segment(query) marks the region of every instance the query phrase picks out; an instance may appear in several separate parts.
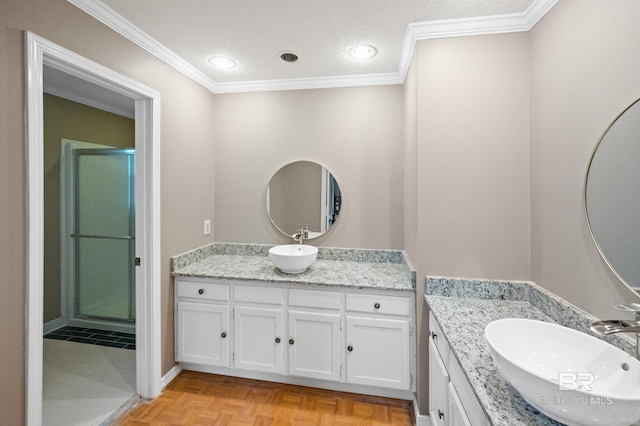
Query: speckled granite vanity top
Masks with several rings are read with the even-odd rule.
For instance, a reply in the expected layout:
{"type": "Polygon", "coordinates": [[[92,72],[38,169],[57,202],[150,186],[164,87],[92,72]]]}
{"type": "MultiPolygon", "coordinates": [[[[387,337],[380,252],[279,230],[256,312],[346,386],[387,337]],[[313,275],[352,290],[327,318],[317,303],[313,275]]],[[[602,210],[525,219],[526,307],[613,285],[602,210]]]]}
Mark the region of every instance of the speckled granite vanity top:
{"type": "Polygon", "coordinates": [[[404,251],[394,250],[343,249],[339,248],[319,248],[317,260],[308,270],[300,274],[285,274],[277,270],[268,256],[268,249],[273,246],[260,244],[241,244],[213,243],[171,258],[171,271],[174,276],[277,282],[306,285],[314,285],[398,291],[415,291],[415,271],[404,251]]]}
{"type": "MultiPolygon", "coordinates": [[[[533,283],[525,282],[488,281],[427,277],[424,297],[451,347],[482,407],[492,424],[498,426],[539,425],[557,425],[561,424],[540,413],[521,398],[518,392],[501,378],[490,355],[484,336],[484,328],[492,321],[503,318],[525,318],[557,323],[589,334],[589,324],[597,319],[533,283]]],[[[629,339],[618,336],[611,336],[604,339],[631,354],[635,354],[635,348],[629,339]]]]}

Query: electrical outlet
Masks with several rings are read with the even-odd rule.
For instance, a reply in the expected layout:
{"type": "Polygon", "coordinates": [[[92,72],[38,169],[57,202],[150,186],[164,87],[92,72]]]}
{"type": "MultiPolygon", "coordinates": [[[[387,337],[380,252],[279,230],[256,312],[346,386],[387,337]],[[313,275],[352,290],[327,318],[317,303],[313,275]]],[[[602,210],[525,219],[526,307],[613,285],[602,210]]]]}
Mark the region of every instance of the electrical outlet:
{"type": "Polygon", "coordinates": [[[204,235],[210,235],[211,231],[211,221],[209,220],[205,220],[204,223],[204,235]]]}

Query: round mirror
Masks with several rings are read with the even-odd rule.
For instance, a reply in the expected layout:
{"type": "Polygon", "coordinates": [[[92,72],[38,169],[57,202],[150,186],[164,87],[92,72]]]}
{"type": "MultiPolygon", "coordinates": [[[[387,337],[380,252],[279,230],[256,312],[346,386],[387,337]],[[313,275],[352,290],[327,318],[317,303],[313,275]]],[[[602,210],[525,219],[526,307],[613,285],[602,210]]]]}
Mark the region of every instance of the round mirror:
{"type": "Polygon", "coordinates": [[[612,123],[601,138],[592,156],[587,173],[585,188],[585,210],[590,231],[598,250],[606,263],[620,280],[640,296],[640,98],[622,112],[612,123]]]}
{"type": "Polygon", "coordinates": [[[297,161],[286,165],[279,169],[271,179],[268,185],[266,195],[266,206],[270,220],[279,231],[292,238],[302,228],[307,224],[309,228],[308,239],[320,237],[334,226],[339,217],[342,201],[340,188],[334,177],[325,167],[310,161],[297,161]]]}

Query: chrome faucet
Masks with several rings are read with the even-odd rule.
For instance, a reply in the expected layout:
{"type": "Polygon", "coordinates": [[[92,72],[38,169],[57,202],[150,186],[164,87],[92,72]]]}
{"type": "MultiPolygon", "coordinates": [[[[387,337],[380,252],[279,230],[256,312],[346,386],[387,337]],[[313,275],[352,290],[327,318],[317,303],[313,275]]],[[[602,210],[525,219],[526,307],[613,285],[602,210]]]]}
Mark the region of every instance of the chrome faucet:
{"type": "Polygon", "coordinates": [[[298,241],[300,243],[298,244],[303,244],[304,240],[309,238],[309,233],[310,229],[308,224],[305,224],[303,227],[297,230],[299,232],[294,235],[294,241],[298,241]]]}
{"type": "Polygon", "coordinates": [[[599,335],[607,335],[621,333],[636,333],[636,358],[640,360],[640,303],[631,303],[633,304],[621,305],[614,305],[614,307],[623,311],[635,313],[635,320],[628,321],[626,320],[604,320],[593,322],[590,328],[593,332],[599,335]]]}

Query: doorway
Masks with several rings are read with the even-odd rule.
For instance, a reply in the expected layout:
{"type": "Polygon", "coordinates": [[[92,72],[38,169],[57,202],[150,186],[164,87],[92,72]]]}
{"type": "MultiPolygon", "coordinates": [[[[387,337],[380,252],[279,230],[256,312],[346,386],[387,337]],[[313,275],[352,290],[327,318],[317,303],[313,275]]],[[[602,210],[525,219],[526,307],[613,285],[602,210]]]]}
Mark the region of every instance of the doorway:
{"type": "Polygon", "coordinates": [[[73,78],[93,94],[107,91],[132,100],[135,104],[135,184],[136,224],[135,257],[140,260],[135,268],[136,364],[136,392],[143,397],[152,398],[160,394],[161,386],[160,353],[160,272],[159,135],[159,93],[151,89],[34,34],[26,32],[26,105],[27,211],[27,267],[26,382],[26,424],[36,426],[42,423],[43,322],[44,242],[43,230],[44,226],[43,125],[43,69],[47,66],[73,78]]]}

